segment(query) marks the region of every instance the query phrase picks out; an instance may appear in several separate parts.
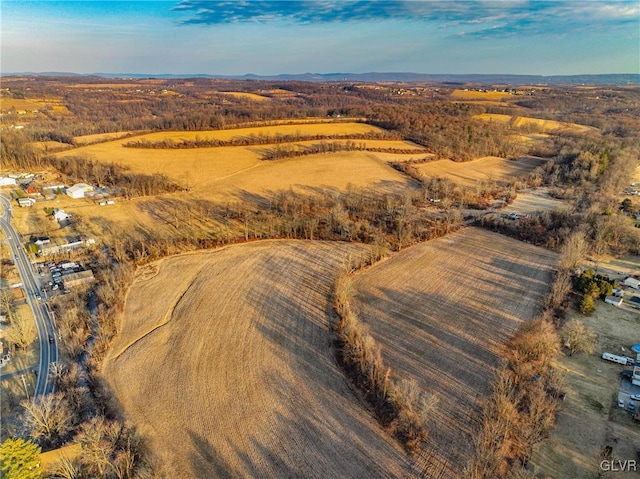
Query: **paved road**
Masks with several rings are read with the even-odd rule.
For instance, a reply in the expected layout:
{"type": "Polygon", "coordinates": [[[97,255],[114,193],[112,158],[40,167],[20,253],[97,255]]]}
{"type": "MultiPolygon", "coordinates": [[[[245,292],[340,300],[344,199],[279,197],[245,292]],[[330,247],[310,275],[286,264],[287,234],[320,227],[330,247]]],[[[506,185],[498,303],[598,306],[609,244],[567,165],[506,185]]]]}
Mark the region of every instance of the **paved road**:
{"type": "Polygon", "coordinates": [[[24,288],[27,302],[32,310],[36,323],[39,340],[40,356],[38,367],[38,375],[35,389],[34,398],[52,392],[55,386],[49,375],[51,364],[58,361],[57,335],[46,304],[36,298],[40,295],[41,283],[34,273],[29,259],[22,246],[22,239],[11,223],[12,203],[5,195],[0,195],[0,205],[2,205],[3,212],[0,218],[0,227],[5,231],[13,259],[18,269],[24,288]],[[50,344],[49,338],[54,338],[54,343],[50,344]]]}

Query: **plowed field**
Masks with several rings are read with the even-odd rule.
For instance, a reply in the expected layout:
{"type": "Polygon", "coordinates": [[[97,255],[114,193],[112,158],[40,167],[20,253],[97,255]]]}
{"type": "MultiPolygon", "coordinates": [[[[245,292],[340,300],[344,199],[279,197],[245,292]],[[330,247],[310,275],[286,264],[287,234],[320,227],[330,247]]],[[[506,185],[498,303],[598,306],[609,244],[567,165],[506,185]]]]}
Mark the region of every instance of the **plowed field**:
{"type": "Polygon", "coordinates": [[[354,283],[356,292],[355,303],[362,320],[369,325],[372,335],[382,347],[383,357],[397,378],[412,379],[428,394],[435,394],[440,398],[428,424],[430,439],[428,449],[418,460],[420,470],[430,478],[464,478],[463,470],[473,452],[473,434],[481,413],[481,401],[489,391],[502,346],[515,332],[521,323],[534,317],[540,309],[544,295],[548,288],[556,255],[545,250],[484,230],[468,228],[447,237],[414,246],[356,276],[354,283]]]}
{"type": "Polygon", "coordinates": [[[229,247],[218,251],[174,257],[146,267],[131,288],[125,306],[123,327],[105,363],[105,374],[126,414],[148,438],[153,452],[167,469],[168,477],[193,478],[227,477],[260,478],[283,477],[342,478],[414,477],[408,457],[384,431],[356,398],[335,362],[328,325],[329,295],[334,276],[348,256],[365,253],[364,246],[320,242],[270,241],[229,247]]]}

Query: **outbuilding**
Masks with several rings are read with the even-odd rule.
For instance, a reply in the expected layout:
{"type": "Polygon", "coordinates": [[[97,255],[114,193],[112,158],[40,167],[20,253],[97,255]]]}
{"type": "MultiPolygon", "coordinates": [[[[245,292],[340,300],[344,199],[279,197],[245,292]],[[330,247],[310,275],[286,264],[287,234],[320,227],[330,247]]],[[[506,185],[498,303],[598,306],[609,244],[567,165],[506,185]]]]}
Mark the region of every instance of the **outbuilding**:
{"type": "Polygon", "coordinates": [[[640,289],[640,280],[637,279],[632,277],[628,277],[624,282],[624,285],[635,289],[640,289]]]}
{"type": "Polygon", "coordinates": [[[622,304],[622,300],[623,301],[621,297],[611,296],[606,296],[605,301],[605,303],[611,304],[617,307],[618,307],[622,304]]]}
{"type": "Polygon", "coordinates": [[[66,194],[72,198],[76,199],[80,198],[84,198],[86,194],[93,191],[93,186],[89,185],[85,183],[78,183],[66,189],[66,194]]]}

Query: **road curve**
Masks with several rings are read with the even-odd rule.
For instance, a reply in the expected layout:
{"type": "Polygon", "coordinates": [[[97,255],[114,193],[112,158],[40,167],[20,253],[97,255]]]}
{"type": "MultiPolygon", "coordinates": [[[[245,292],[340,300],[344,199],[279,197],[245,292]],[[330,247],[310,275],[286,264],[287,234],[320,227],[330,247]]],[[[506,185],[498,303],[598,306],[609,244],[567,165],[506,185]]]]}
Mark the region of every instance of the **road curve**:
{"type": "Polygon", "coordinates": [[[22,246],[21,237],[11,223],[12,204],[10,200],[6,195],[0,194],[0,201],[3,211],[0,217],[0,227],[5,231],[10,249],[24,287],[27,302],[32,310],[36,323],[39,341],[40,357],[38,368],[38,375],[34,394],[34,398],[53,392],[55,387],[54,381],[50,379],[51,364],[58,361],[58,348],[55,328],[46,304],[36,298],[40,296],[41,286],[39,279],[34,274],[32,265],[22,246]],[[54,338],[53,344],[49,343],[49,338],[54,338]]]}

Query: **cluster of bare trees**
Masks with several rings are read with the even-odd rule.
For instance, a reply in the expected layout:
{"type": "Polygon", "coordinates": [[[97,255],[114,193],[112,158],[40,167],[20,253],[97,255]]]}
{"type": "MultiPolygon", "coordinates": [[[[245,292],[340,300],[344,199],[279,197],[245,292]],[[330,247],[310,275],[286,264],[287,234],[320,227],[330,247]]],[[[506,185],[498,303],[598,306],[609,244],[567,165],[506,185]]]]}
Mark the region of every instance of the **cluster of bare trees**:
{"type": "Polygon", "coordinates": [[[83,157],[47,157],[46,161],[64,175],[67,181],[71,183],[82,182],[88,182],[96,184],[109,186],[119,194],[127,197],[156,195],[181,190],[179,186],[162,173],[145,174],[128,172],[126,167],[113,163],[105,163],[87,159],[83,157]]]}
{"type": "Polygon", "coordinates": [[[373,408],[380,422],[396,436],[410,453],[414,454],[421,450],[428,436],[425,426],[429,412],[435,405],[434,398],[419,390],[416,383],[392,378],[390,368],[385,365],[380,348],[351,306],[353,292],[350,275],[352,271],[377,261],[380,253],[373,255],[358,265],[350,265],[338,276],[334,285],[333,298],[333,306],[335,317],[332,326],[335,340],[336,356],[338,362],[352,382],[362,393],[373,408]]]}
{"type": "Polygon", "coordinates": [[[476,438],[476,451],[467,471],[467,477],[475,479],[493,479],[506,477],[512,468],[519,469],[526,465],[532,455],[533,446],[547,437],[549,431],[554,424],[562,388],[562,377],[552,365],[560,350],[560,342],[549,311],[537,319],[524,323],[516,335],[508,344],[503,368],[498,371],[492,394],[485,403],[481,426],[476,438]]]}
{"type": "Polygon", "coordinates": [[[217,147],[267,145],[287,143],[293,143],[302,141],[335,140],[379,140],[400,139],[399,135],[395,135],[389,132],[370,132],[366,133],[338,134],[331,135],[321,134],[312,135],[294,134],[252,134],[244,136],[236,136],[228,140],[223,140],[212,138],[201,138],[197,136],[193,139],[183,139],[176,141],[169,139],[154,141],[143,139],[133,140],[124,144],[125,147],[155,149],[184,149],[217,147]]]}

